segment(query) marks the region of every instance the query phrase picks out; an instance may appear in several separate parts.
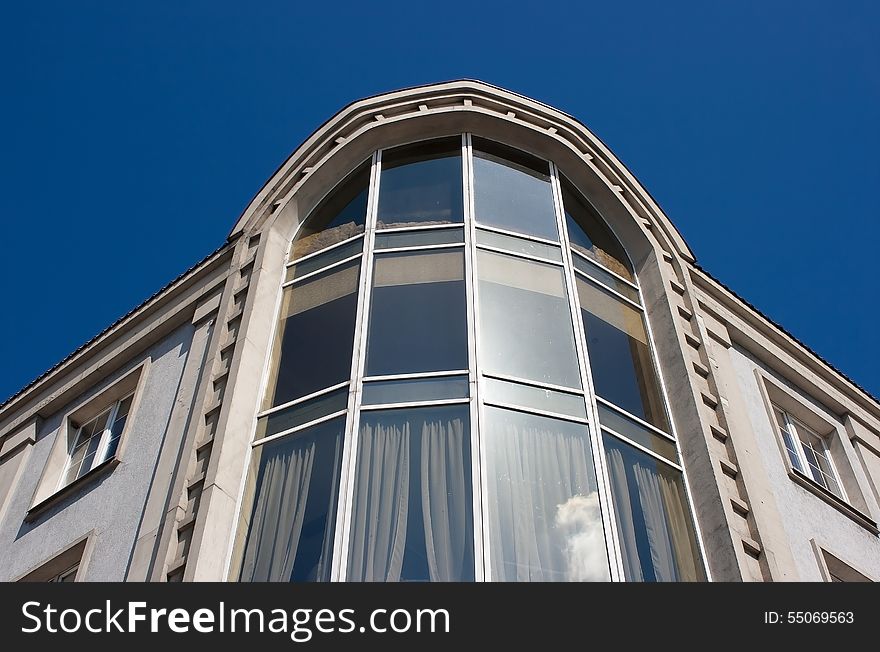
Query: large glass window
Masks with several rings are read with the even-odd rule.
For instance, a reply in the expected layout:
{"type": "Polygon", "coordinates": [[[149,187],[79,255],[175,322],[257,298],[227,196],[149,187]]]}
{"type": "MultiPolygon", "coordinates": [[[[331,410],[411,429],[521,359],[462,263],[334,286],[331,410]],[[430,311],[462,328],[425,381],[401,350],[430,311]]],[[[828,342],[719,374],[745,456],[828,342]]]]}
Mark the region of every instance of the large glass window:
{"type": "Polygon", "coordinates": [[[521,151],[475,137],[473,141],[474,157],[475,213],[478,223],[539,237],[558,242],[558,235],[548,163],[521,151]]]}
{"type": "Polygon", "coordinates": [[[614,500],[615,514],[627,581],[686,581],[705,580],[695,536],[690,520],[682,476],[678,470],[622,442],[614,437],[605,435],[604,440],[614,500]]]}
{"type": "Polygon", "coordinates": [[[437,251],[378,254],[375,260],[369,329],[367,344],[366,372],[367,376],[407,373],[467,369],[467,321],[465,298],[463,252],[459,249],[437,251]]]}
{"type": "Polygon", "coordinates": [[[283,299],[269,386],[274,389],[271,400],[265,407],[276,406],[348,380],[350,376],[357,304],[357,294],[360,259],[315,275],[284,289],[283,299]]]}
{"type": "Polygon", "coordinates": [[[360,425],[348,561],[348,579],[354,581],[470,581],[474,580],[473,525],[468,405],[453,405],[424,408],[387,410],[362,413],[360,425]]]}
{"type": "MultiPolygon", "coordinates": [[[[269,364],[265,397],[256,421],[253,461],[246,484],[233,571],[243,580],[298,581],[516,581],[699,580],[705,577],[686,495],[681,459],[651,349],[641,294],[628,255],[592,203],[549,162],[517,149],[470,135],[458,135],[381,150],[344,179],[312,210],[297,233],[285,271],[279,320],[269,364]]],[[[829,490],[843,495],[823,438],[786,421],[781,427],[792,465],[829,490]]],[[[114,417],[103,414],[72,437],[70,479],[95,465],[105,447],[92,433],[115,432],[114,417]]]]}
{"type": "Polygon", "coordinates": [[[463,177],[461,159],[461,137],[454,137],[449,139],[435,140],[383,151],[382,158],[382,171],[379,192],[377,227],[381,229],[409,226],[422,226],[463,222],[463,177]]]}
{"type": "Polygon", "coordinates": [[[662,429],[668,431],[669,427],[662,401],[658,379],[652,361],[642,314],[639,310],[589,281],[578,276],[576,281],[594,384],[598,395],[612,403],[662,429]]]}
{"type": "Polygon", "coordinates": [[[313,253],[364,232],[370,174],[370,162],[366,161],[341,183],[323,200],[311,212],[300,229],[293,244],[292,258],[296,259],[313,253]]]}
{"type": "Polygon", "coordinates": [[[492,580],[497,581],[605,581],[609,579],[609,568],[587,425],[486,406],[484,413],[483,431],[485,439],[489,511],[488,523],[492,580]]]}
{"type": "Polygon", "coordinates": [[[245,581],[330,581],[334,529],[339,483],[344,419],[338,418],[292,435],[271,441],[258,447],[255,452],[253,465],[255,480],[253,492],[253,506],[246,523],[248,531],[240,577],[245,581]]]}
{"type": "Polygon", "coordinates": [[[581,386],[569,307],[565,287],[562,268],[555,266],[482,250],[477,251],[477,271],[479,282],[480,337],[485,371],[568,387],[577,388],[581,386]]]}

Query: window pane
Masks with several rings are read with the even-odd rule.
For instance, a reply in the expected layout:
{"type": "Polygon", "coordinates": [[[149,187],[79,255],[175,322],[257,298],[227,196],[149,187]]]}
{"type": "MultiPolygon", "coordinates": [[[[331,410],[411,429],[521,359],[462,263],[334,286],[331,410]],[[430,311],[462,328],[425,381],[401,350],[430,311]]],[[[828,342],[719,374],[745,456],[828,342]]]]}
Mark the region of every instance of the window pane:
{"type": "Polygon", "coordinates": [[[330,574],[345,419],[334,419],[301,432],[260,446],[255,450],[254,463],[256,474],[253,506],[247,524],[248,529],[240,578],[244,581],[330,581],[330,574]]]}
{"type": "Polygon", "coordinates": [[[376,256],[366,356],[366,375],[380,375],[465,369],[468,364],[463,252],[459,250],[445,250],[441,252],[396,253],[376,256]]]}
{"type": "Polygon", "coordinates": [[[282,404],[347,380],[351,372],[360,259],[285,288],[282,301],[281,320],[276,338],[267,395],[273,398],[264,408],[282,404]]]}
{"type": "Polygon", "coordinates": [[[473,581],[474,575],[471,472],[468,405],[364,412],[361,417],[348,564],[348,579],[354,581],[473,581]]]}
{"type": "Polygon", "coordinates": [[[348,398],[348,388],[346,387],[269,414],[259,419],[255,439],[258,440],[297,427],[347,408],[348,398]]]}
{"type": "MultiPolygon", "coordinates": [[[[110,438],[103,456],[103,460],[109,460],[115,455],[127,418],[127,407],[123,404],[117,412],[117,415],[111,428],[110,438]],[[123,413],[123,408],[126,411],[123,413]]],[[[125,402],[130,402],[130,397],[125,402]]]]}
{"type": "Polygon", "coordinates": [[[418,401],[467,398],[469,394],[469,385],[467,376],[451,376],[447,377],[391,380],[387,381],[365,381],[363,387],[363,405],[376,405],[388,403],[398,403],[418,401]]]}
{"type": "Polygon", "coordinates": [[[474,156],[475,214],[479,223],[537,236],[554,241],[559,241],[549,173],[549,166],[546,162],[521,151],[479,138],[473,138],[474,156]]]}
{"type": "Polygon", "coordinates": [[[678,456],[675,447],[675,443],[661,436],[644,426],[611,408],[599,403],[599,416],[602,426],[606,427],[642,446],[678,464],[678,456]]]}
{"type": "Polygon", "coordinates": [[[609,570],[589,434],[586,425],[490,407],[484,409],[484,431],[486,451],[488,495],[488,523],[491,552],[491,579],[495,581],[608,581],[609,570]]]}
{"type": "Polygon", "coordinates": [[[285,282],[290,281],[361,253],[363,248],[363,238],[359,238],[349,243],[336,247],[322,254],[318,255],[303,262],[288,267],[285,279],[285,282]]]}
{"type": "Polygon", "coordinates": [[[293,260],[302,257],[353,237],[364,231],[371,164],[367,160],[335,188],[331,192],[309,215],[300,229],[293,244],[291,255],[293,260]]]}
{"type": "Polygon", "coordinates": [[[596,211],[564,176],[560,176],[564,209],[568,234],[572,248],[629,280],[634,280],[627,256],[623,248],[596,211]]]}
{"type": "Polygon", "coordinates": [[[604,439],[613,495],[618,532],[624,564],[625,576],[628,581],[703,581],[705,577],[689,511],[681,473],[659,461],[607,434],[604,439]]]}
{"type": "Polygon", "coordinates": [[[375,250],[390,248],[421,246],[456,243],[463,243],[463,230],[459,228],[444,228],[436,229],[383,233],[377,233],[375,240],[375,250]]]}
{"type": "Polygon", "coordinates": [[[586,259],[576,254],[572,256],[575,269],[584,273],[603,284],[618,292],[627,298],[637,303],[641,303],[638,291],[628,284],[586,259]]]}
{"type": "Polygon", "coordinates": [[[502,249],[516,253],[521,253],[558,262],[562,260],[560,247],[524,239],[481,229],[476,229],[476,244],[502,249]]]}
{"type": "Polygon", "coordinates": [[[463,222],[463,207],[461,151],[461,137],[456,137],[411,145],[383,151],[378,205],[377,228],[389,228],[414,224],[425,225],[463,222]]]}
{"type": "Polygon", "coordinates": [[[581,277],[576,280],[594,383],[598,395],[631,413],[668,432],[669,426],[662,400],[659,383],[651,358],[645,326],[641,312],[581,277]]]}
{"type": "Polygon", "coordinates": [[[121,402],[115,416],[116,420],[123,418],[128,414],[131,404],[133,396],[129,396],[124,399],[121,402]]]}
{"type": "Polygon", "coordinates": [[[95,460],[100,443],[103,431],[100,431],[92,436],[85,448],[85,452],[77,477],[81,477],[90,471],[96,465],[95,460]]]}
{"type": "Polygon", "coordinates": [[[497,402],[578,417],[586,419],[585,399],[582,395],[572,394],[491,378],[484,378],[484,399],[488,402],[497,402]]]}
{"type": "Polygon", "coordinates": [[[530,261],[478,249],[477,255],[480,313],[480,335],[485,372],[510,376],[567,387],[577,388],[581,386],[569,307],[566,295],[562,269],[552,265],[530,261]]]}

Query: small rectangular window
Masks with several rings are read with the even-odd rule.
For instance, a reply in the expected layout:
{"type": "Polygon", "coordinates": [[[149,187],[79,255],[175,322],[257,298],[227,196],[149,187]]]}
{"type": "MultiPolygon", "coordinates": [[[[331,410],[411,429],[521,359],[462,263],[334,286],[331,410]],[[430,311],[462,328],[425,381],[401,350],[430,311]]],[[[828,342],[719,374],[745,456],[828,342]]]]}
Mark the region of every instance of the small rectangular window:
{"type": "Polygon", "coordinates": [[[119,443],[131,406],[133,395],[129,395],[121,399],[92,419],[80,426],[75,426],[76,431],[71,440],[68,463],[60,486],[67,486],[115,456],[119,443]]]}
{"type": "Polygon", "coordinates": [[[841,499],[846,500],[826,440],[814,431],[777,406],[774,406],[774,414],[784,442],[787,455],[792,467],[841,499]]]}

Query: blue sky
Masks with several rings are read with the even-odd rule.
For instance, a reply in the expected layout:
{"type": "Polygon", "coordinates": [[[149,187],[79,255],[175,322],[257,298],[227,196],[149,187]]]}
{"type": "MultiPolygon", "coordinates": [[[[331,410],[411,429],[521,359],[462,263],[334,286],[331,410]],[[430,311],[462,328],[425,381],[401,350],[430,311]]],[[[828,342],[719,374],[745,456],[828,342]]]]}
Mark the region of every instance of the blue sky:
{"type": "Polygon", "coordinates": [[[640,179],[684,235],[704,267],[870,391],[880,396],[876,331],[880,312],[875,270],[880,234],[880,211],[873,196],[880,187],[880,3],[857,1],[536,3],[484,2],[401,3],[191,2],[101,2],[81,1],[7,4],[0,30],[0,68],[4,93],[0,108],[0,211],[4,244],[0,264],[6,318],[0,321],[0,399],[10,395],[222,243],[237,216],[285,157],[327,118],[352,100],[397,88],[462,77],[482,79],[551,104],[577,117],[595,132],[640,179]]]}

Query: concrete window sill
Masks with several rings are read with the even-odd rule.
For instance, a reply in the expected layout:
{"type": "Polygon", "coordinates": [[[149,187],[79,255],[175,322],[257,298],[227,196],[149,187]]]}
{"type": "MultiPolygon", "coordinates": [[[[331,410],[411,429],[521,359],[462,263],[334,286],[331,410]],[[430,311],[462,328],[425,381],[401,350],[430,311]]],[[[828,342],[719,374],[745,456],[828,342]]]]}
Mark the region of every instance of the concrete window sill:
{"type": "Polygon", "coordinates": [[[798,484],[803,487],[835,508],[875,535],[880,534],[880,529],[875,521],[865,514],[820,485],[804,474],[793,468],[789,470],[789,476],[798,484]]]}
{"type": "Polygon", "coordinates": [[[31,507],[26,514],[24,521],[29,522],[35,520],[41,515],[54,506],[62,502],[80,489],[95,482],[99,479],[109,474],[120,462],[119,458],[113,457],[92,469],[87,473],[57,491],[48,497],[31,507]]]}

